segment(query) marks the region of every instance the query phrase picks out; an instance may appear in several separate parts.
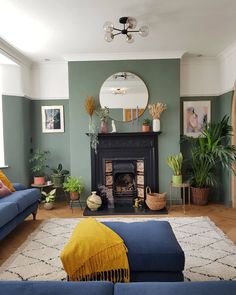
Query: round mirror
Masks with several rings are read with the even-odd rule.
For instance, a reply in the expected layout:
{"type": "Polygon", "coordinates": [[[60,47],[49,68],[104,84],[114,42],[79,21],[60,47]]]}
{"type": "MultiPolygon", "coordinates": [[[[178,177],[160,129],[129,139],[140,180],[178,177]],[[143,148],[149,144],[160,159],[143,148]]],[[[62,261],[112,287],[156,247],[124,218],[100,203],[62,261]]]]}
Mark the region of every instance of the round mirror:
{"type": "Polygon", "coordinates": [[[134,120],[138,117],[142,115],[144,111],[147,106],[148,100],[148,91],[146,86],[144,82],[136,75],[132,73],[128,72],[118,72],[106,79],[101,88],[99,96],[101,108],[108,107],[109,109],[109,116],[113,119],[117,121],[121,121],[126,122],[134,120]]]}

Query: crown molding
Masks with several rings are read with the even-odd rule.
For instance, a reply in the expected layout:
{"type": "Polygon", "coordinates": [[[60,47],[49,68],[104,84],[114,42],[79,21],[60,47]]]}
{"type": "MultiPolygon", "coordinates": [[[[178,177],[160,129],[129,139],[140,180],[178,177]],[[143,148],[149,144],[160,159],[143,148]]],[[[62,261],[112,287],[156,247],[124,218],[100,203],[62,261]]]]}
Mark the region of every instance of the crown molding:
{"type": "Polygon", "coordinates": [[[32,61],[27,57],[20,52],[15,48],[8,43],[3,39],[0,36],[0,53],[1,53],[9,58],[18,64],[23,65],[30,68],[32,63],[32,61]]]}
{"type": "Polygon", "coordinates": [[[33,100],[38,100],[42,101],[43,99],[43,101],[50,100],[69,100],[69,97],[31,97],[28,99],[35,101],[33,100]]]}
{"type": "Polygon", "coordinates": [[[88,54],[84,53],[78,54],[64,55],[65,60],[69,62],[70,61],[96,61],[117,60],[138,60],[159,59],[181,59],[185,52],[183,51],[158,51],[156,52],[136,52],[106,53],[88,54]]]}
{"type": "Polygon", "coordinates": [[[235,42],[226,48],[221,52],[217,55],[217,56],[219,60],[223,60],[227,58],[231,55],[236,53],[236,42],[235,42]]]}

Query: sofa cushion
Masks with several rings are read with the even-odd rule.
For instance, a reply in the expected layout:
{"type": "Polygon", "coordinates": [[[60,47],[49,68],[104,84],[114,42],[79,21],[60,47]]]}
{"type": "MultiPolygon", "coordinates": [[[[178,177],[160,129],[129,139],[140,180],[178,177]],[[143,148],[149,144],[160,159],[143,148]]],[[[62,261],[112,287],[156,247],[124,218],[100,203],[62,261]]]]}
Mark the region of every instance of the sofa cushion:
{"type": "Polygon", "coordinates": [[[144,222],[134,222],[130,223],[120,222],[103,222],[109,227],[117,233],[124,241],[128,249],[128,255],[130,267],[132,271],[182,271],[184,268],[184,252],[178,243],[170,225],[167,221],[148,221],[144,222]]]}
{"type": "Polygon", "coordinates": [[[185,295],[223,295],[221,294],[230,295],[236,295],[236,281],[218,281],[216,282],[182,282],[160,283],[131,283],[125,284],[117,283],[114,288],[114,295],[144,295],[142,294],[149,295],[174,295],[178,294],[185,295]]]}
{"type": "Polygon", "coordinates": [[[24,185],[20,183],[12,183],[12,184],[16,191],[20,190],[24,190],[28,188],[24,185]]]}
{"type": "Polygon", "coordinates": [[[46,281],[42,282],[38,281],[0,281],[0,294],[10,295],[14,295],[18,294],[23,295],[50,295],[54,294],[59,295],[113,295],[113,290],[114,288],[112,283],[108,282],[58,282],[46,281]]]}
{"type": "Polygon", "coordinates": [[[29,189],[17,191],[6,197],[2,198],[0,198],[0,205],[1,203],[10,202],[16,204],[18,208],[18,211],[21,212],[25,210],[26,208],[39,200],[41,196],[40,191],[39,189],[31,188],[33,189],[29,189]]]}
{"type": "Polygon", "coordinates": [[[11,192],[8,187],[4,185],[2,181],[0,179],[0,197],[4,197],[10,195],[11,193],[11,192]]]}
{"type": "MultiPolygon", "coordinates": [[[[16,216],[18,215],[18,208],[16,204],[15,203],[5,202],[4,203],[0,203],[0,227],[1,227],[10,221],[16,216]]],[[[0,293],[1,295],[1,291],[0,293]]]]}

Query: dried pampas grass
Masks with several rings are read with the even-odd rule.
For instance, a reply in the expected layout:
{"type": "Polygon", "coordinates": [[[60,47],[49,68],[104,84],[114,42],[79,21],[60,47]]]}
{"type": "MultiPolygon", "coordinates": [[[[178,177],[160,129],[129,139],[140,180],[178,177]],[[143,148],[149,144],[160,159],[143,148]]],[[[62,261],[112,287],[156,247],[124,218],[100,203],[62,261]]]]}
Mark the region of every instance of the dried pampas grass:
{"type": "Polygon", "coordinates": [[[95,102],[93,97],[91,96],[87,96],[85,104],[86,111],[91,118],[95,110],[95,102]]]}
{"type": "Polygon", "coordinates": [[[160,119],[160,117],[161,113],[167,109],[166,104],[160,103],[159,102],[155,104],[149,104],[148,106],[149,112],[152,117],[152,119],[160,119]]]}

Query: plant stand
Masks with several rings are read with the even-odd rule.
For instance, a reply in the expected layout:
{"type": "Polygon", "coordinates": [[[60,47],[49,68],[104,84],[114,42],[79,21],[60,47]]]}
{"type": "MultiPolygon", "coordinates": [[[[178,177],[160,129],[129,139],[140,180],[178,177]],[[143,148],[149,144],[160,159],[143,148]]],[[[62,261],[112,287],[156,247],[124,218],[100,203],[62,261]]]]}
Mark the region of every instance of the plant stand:
{"type": "Polygon", "coordinates": [[[82,209],[82,205],[80,201],[81,200],[70,200],[69,205],[70,208],[73,214],[73,208],[79,208],[80,207],[82,211],[83,207],[82,209]]]}
{"type": "Polygon", "coordinates": [[[176,201],[176,199],[180,199],[182,200],[183,210],[185,215],[186,211],[185,209],[186,199],[186,194],[185,190],[187,189],[188,195],[188,203],[190,207],[190,184],[188,183],[174,184],[171,180],[170,185],[170,196],[169,203],[170,201],[169,208],[171,208],[172,204],[173,199],[174,201],[173,194],[173,190],[176,189],[183,189],[183,198],[175,198],[176,201]]]}

